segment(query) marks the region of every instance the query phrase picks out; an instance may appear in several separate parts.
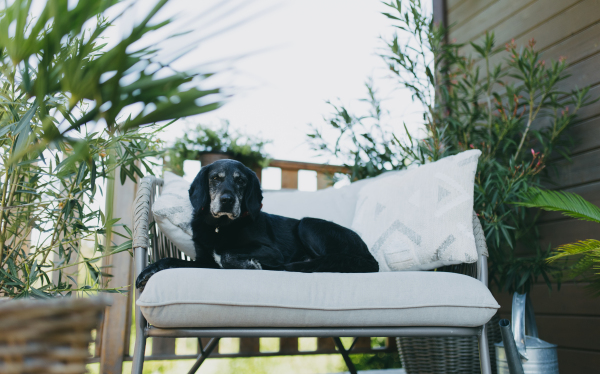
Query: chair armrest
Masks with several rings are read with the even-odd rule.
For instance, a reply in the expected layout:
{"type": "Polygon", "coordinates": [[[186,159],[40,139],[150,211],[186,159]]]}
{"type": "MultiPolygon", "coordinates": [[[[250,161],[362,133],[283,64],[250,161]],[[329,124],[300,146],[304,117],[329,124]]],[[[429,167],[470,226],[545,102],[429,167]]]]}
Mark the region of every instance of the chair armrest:
{"type": "Polygon", "coordinates": [[[163,186],[163,180],[152,176],[146,176],[139,182],[135,200],[133,213],[134,215],[133,220],[134,224],[133,231],[133,243],[135,267],[135,276],[136,278],[147,265],[148,261],[148,251],[150,243],[149,236],[149,230],[150,224],[153,220],[152,211],[152,204],[155,198],[156,192],[156,186],[163,186]]]}
{"type": "Polygon", "coordinates": [[[473,212],[473,229],[478,257],[477,262],[477,279],[479,280],[487,286],[488,286],[488,275],[487,258],[489,255],[484,232],[480,222],[475,212],[473,212]]]}
{"type": "Polygon", "coordinates": [[[148,249],[149,247],[149,237],[148,233],[152,212],[152,204],[154,200],[156,192],[156,186],[163,186],[163,180],[152,176],[146,176],[140,181],[138,187],[133,211],[134,215],[133,220],[134,224],[133,235],[133,247],[135,248],[140,247],[148,249]]]}
{"type": "Polygon", "coordinates": [[[489,257],[489,254],[486,241],[484,232],[481,224],[475,212],[473,212],[473,231],[475,239],[476,249],[479,256],[483,255],[484,256],[489,257]]]}
{"type": "MultiPolygon", "coordinates": [[[[133,239],[134,261],[134,272],[133,283],[135,286],[135,282],[140,273],[145,269],[148,264],[148,250],[150,246],[149,233],[150,224],[155,220],[152,214],[152,207],[157,191],[157,186],[162,186],[164,182],[160,179],[153,176],[146,176],[139,182],[135,199],[133,213],[133,239]]],[[[136,338],[136,350],[141,341],[140,336],[143,336],[148,325],[136,301],[140,296],[140,290],[135,288],[135,297],[136,303],[135,308],[136,326],[141,335],[136,338]]],[[[143,347],[141,353],[143,356],[143,347]]]]}
{"type": "Polygon", "coordinates": [[[477,279],[481,281],[485,286],[489,288],[488,285],[488,272],[487,257],[483,255],[478,256],[477,267],[477,279]]]}

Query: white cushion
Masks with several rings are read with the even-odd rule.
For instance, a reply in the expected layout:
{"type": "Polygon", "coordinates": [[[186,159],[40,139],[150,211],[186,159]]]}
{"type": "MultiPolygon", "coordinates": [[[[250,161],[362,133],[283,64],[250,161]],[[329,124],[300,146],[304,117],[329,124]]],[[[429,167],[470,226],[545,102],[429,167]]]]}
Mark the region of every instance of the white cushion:
{"type": "Polygon", "coordinates": [[[356,199],[359,188],[353,184],[339,189],[329,188],[315,192],[293,191],[269,192],[264,193],[263,207],[262,211],[272,214],[299,219],[306,217],[318,218],[334,222],[345,227],[350,227],[355,208],[356,199]]]}
{"type": "Polygon", "coordinates": [[[161,232],[176,246],[184,253],[195,260],[195,250],[192,238],[191,220],[193,211],[188,192],[191,183],[178,176],[170,172],[164,172],[164,183],[161,193],[152,205],[152,211],[156,222],[161,232]]]}
{"type": "Polygon", "coordinates": [[[482,153],[478,150],[470,150],[432,163],[408,170],[402,174],[397,174],[381,180],[376,180],[364,186],[359,192],[353,221],[351,228],[361,236],[380,265],[380,271],[423,270],[432,269],[445,265],[476,262],[477,254],[473,230],[474,177],[476,172],[478,156],[482,153]]]}
{"type": "Polygon", "coordinates": [[[386,173],[376,178],[368,179],[355,182],[347,186],[336,188],[332,187],[314,192],[294,191],[284,191],[268,192],[264,193],[263,210],[268,213],[299,219],[306,217],[318,218],[331,221],[345,227],[350,228],[352,223],[359,191],[366,185],[373,181],[404,172],[402,171],[395,171],[386,173]]]}
{"type": "Polygon", "coordinates": [[[485,285],[476,279],[464,275],[441,272],[401,272],[349,274],[331,273],[301,273],[247,270],[197,269],[188,268],[162,271],[151,277],[137,303],[148,322],[154,326],[166,328],[183,327],[316,327],[389,326],[456,326],[471,327],[484,325],[495,313],[499,306],[485,285]]]}

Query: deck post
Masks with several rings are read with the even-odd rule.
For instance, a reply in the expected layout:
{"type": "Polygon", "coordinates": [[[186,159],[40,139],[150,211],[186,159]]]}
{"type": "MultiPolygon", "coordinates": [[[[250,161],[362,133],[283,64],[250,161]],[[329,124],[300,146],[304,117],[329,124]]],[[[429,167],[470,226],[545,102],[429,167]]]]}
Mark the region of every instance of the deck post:
{"type": "MultiPolygon", "coordinates": [[[[131,286],[132,278],[133,259],[128,251],[103,258],[103,266],[111,265],[108,271],[113,276],[107,286],[112,287],[120,287],[129,286],[124,293],[112,295],[112,306],[107,307],[102,330],[102,345],[100,361],[100,372],[106,374],[121,374],[124,356],[129,354],[129,348],[128,344],[131,325],[132,290],[131,286]]],[[[107,212],[112,208],[112,216],[121,218],[118,224],[124,224],[131,228],[133,227],[132,210],[132,205],[135,200],[136,184],[127,179],[124,185],[110,178],[107,185],[107,196],[112,196],[112,207],[107,206],[107,212]],[[113,190],[108,192],[109,188],[113,190]]],[[[109,241],[117,245],[125,242],[125,238],[113,234],[109,241]]],[[[126,232],[121,226],[113,227],[113,232],[119,232],[127,236],[126,232]]],[[[118,169],[115,175],[119,175],[118,169]]],[[[107,198],[107,204],[111,199],[107,198]]]]}

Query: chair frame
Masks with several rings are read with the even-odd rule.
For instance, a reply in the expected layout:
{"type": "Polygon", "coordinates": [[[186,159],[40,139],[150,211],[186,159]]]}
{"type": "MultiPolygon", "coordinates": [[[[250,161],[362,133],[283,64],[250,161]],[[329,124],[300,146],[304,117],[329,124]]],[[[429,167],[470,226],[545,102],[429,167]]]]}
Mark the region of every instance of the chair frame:
{"type": "MultiPolygon", "coordinates": [[[[194,373],[217,345],[220,338],[227,337],[332,337],[352,374],[357,373],[348,356],[354,345],[347,349],[341,344],[340,337],[362,337],[385,336],[419,337],[478,336],[481,374],[492,374],[486,325],[475,327],[410,327],[394,326],[371,327],[267,328],[241,328],[160,328],[149,325],[137,304],[140,292],[136,290],[135,298],[136,338],[133,359],[132,374],[142,374],[147,337],[168,337],[172,338],[195,337],[199,339],[200,353],[189,373],[194,373]],[[203,348],[200,338],[212,338],[207,345],[203,348]]],[[[134,207],[134,236],[133,245],[135,261],[135,269],[133,282],[149,262],[149,256],[153,261],[167,257],[185,257],[153,224],[154,220],[151,208],[157,192],[163,184],[163,180],[149,175],[140,181],[134,207]],[[150,230],[153,234],[151,247],[149,235],[150,230]]],[[[477,224],[474,228],[478,253],[477,266],[477,279],[488,286],[487,251],[481,225],[477,224]]]]}

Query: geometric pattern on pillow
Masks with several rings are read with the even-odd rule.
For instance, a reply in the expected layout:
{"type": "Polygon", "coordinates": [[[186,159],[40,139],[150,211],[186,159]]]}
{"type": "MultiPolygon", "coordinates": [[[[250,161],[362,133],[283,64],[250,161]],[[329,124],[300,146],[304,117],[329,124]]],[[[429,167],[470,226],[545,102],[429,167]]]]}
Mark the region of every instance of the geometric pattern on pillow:
{"type": "Polygon", "coordinates": [[[353,222],[351,228],[361,236],[380,265],[380,271],[427,270],[446,265],[476,262],[477,254],[473,229],[474,181],[480,150],[471,150],[411,169],[404,173],[367,184],[360,190],[353,222]]]}

